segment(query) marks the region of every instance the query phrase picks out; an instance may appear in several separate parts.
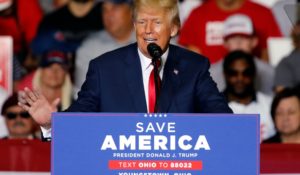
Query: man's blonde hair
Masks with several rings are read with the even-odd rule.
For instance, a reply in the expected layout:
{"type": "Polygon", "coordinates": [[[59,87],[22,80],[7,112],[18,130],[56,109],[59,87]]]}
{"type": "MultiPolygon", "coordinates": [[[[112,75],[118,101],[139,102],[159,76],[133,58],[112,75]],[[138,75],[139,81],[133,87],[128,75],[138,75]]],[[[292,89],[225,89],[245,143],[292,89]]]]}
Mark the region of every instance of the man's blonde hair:
{"type": "Polygon", "coordinates": [[[133,7],[133,19],[135,20],[137,16],[137,13],[140,8],[147,8],[160,9],[168,11],[171,21],[171,23],[175,25],[179,28],[181,27],[180,19],[179,15],[179,11],[178,7],[177,0],[134,0],[133,7]]]}

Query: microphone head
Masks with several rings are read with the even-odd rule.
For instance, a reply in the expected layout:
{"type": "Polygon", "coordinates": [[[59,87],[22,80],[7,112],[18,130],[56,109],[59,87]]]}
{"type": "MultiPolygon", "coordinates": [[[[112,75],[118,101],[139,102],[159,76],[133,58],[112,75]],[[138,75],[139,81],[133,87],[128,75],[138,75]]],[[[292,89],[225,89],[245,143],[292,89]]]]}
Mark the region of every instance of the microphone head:
{"type": "Polygon", "coordinates": [[[159,58],[161,57],[163,53],[161,48],[155,43],[152,43],[148,44],[147,48],[148,52],[152,58],[159,58]]]}

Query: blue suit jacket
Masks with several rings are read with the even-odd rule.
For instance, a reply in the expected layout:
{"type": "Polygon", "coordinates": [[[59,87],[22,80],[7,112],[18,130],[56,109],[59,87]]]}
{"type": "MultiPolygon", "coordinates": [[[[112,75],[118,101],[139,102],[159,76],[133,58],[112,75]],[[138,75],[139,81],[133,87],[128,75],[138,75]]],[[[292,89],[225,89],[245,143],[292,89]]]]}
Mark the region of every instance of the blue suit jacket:
{"type": "MultiPolygon", "coordinates": [[[[147,113],[146,101],[143,84],[141,65],[137,50],[137,45],[136,43],[104,54],[91,61],[89,67],[86,79],[78,95],[78,99],[73,103],[67,111],[80,112],[136,112],[147,113]]],[[[232,112],[222,94],[220,94],[208,71],[209,67],[209,63],[208,59],[200,55],[170,44],[169,49],[169,54],[164,69],[159,106],[159,112],[168,113],[225,113],[232,112]]]]}

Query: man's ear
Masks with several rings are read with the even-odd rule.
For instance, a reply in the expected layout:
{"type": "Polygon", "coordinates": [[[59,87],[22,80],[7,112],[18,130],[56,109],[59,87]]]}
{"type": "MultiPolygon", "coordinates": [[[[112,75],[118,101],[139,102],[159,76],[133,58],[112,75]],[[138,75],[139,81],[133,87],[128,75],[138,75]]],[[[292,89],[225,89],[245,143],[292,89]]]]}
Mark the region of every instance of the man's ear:
{"type": "Polygon", "coordinates": [[[171,32],[171,37],[175,37],[177,35],[179,31],[179,27],[176,25],[172,25],[171,32]]]}

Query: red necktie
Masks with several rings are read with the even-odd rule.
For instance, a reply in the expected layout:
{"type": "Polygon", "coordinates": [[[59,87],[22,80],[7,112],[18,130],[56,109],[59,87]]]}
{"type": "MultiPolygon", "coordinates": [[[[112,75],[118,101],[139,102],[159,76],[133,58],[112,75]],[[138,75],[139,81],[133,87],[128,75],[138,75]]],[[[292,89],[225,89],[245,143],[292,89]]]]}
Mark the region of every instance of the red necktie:
{"type": "MultiPolygon", "coordinates": [[[[150,74],[149,80],[148,91],[149,108],[149,112],[151,113],[158,112],[156,111],[155,111],[156,97],[156,93],[159,95],[161,84],[161,79],[160,79],[158,71],[157,70],[158,84],[158,92],[157,92],[156,92],[155,85],[155,70],[154,67],[150,74]]],[[[158,68],[161,66],[161,61],[158,59],[156,63],[158,68]]]]}

